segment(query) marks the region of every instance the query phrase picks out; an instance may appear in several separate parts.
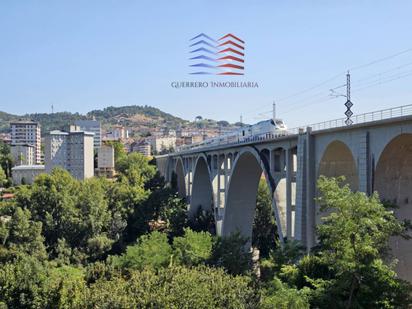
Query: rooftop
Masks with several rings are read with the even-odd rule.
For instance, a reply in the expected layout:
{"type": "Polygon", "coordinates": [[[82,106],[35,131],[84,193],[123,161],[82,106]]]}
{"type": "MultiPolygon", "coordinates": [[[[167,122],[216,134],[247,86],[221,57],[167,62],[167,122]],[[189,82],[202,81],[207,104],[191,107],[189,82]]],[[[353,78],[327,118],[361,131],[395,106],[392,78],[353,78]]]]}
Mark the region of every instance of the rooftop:
{"type": "Polygon", "coordinates": [[[20,170],[44,170],[45,168],[45,166],[43,165],[19,165],[21,166],[16,166],[12,168],[13,171],[20,170]]]}
{"type": "Polygon", "coordinates": [[[39,123],[31,120],[18,120],[16,121],[11,121],[10,124],[11,125],[28,124],[35,125],[40,125],[39,123]]]}

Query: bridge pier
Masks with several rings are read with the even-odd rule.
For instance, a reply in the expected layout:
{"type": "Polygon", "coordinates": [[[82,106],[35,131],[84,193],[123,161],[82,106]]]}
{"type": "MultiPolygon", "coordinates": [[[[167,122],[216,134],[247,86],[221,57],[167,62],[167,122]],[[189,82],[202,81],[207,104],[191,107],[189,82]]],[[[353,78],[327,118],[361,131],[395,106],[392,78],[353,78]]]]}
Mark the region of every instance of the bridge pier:
{"type": "MultiPolygon", "coordinates": [[[[393,212],[400,219],[412,219],[412,168],[412,105],[410,115],[375,121],[373,117],[362,117],[373,121],[346,126],[344,125],[333,128],[324,123],[303,129],[296,134],[265,139],[257,139],[247,142],[194,149],[158,158],[172,162],[158,162],[158,167],[170,181],[173,170],[178,176],[177,182],[180,196],[186,197],[191,206],[197,207],[196,203],[213,204],[217,235],[225,235],[237,229],[250,238],[255,210],[257,186],[263,171],[272,194],[272,204],[278,228],[278,233],[281,238],[296,239],[309,250],[317,243],[315,229],[324,213],[320,213],[314,198],[317,196],[316,183],[319,176],[336,177],[343,175],[352,190],[364,192],[369,195],[378,189],[381,199],[396,203],[400,207],[393,212]],[[196,180],[202,173],[198,173],[200,156],[205,157],[203,170],[208,183],[196,180]],[[200,194],[206,187],[210,188],[210,201],[200,194]]],[[[401,277],[412,282],[412,245],[396,238],[391,244],[394,254],[399,260],[398,270],[401,277]]],[[[332,122],[339,125],[340,120],[332,122]]]]}

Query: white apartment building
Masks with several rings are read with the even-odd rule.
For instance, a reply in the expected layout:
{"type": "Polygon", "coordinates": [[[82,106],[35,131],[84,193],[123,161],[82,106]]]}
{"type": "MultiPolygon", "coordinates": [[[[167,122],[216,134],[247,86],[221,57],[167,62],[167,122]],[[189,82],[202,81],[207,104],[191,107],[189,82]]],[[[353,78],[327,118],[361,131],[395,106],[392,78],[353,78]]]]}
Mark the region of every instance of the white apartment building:
{"type": "Polygon", "coordinates": [[[54,167],[60,166],[70,172],[73,177],[80,180],[92,177],[94,176],[94,134],[90,132],[78,131],[73,131],[67,132],[57,130],[49,132],[51,133],[45,138],[45,167],[46,173],[50,173],[54,167]]]}
{"type": "Polygon", "coordinates": [[[81,131],[90,132],[94,133],[94,148],[98,148],[101,146],[102,142],[102,132],[101,125],[100,121],[94,120],[76,120],[74,124],[79,127],[81,131]]]}
{"type": "Polygon", "coordinates": [[[20,165],[28,165],[30,166],[35,164],[35,148],[33,145],[27,144],[12,144],[10,148],[12,157],[15,165],[19,166],[20,165]]]}
{"type": "Polygon", "coordinates": [[[34,160],[34,164],[41,164],[41,137],[40,124],[36,122],[30,121],[16,121],[10,123],[11,131],[11,144],[28,144],[34,147],[35,156],[34,160]]]}

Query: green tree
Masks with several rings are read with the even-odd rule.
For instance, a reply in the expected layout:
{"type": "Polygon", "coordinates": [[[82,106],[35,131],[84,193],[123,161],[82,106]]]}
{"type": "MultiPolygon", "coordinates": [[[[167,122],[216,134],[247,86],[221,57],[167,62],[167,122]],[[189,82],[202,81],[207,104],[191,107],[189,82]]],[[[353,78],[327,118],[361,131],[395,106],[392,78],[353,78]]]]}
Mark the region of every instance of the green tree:
{"type": "Polygon", "coordinates": [[[92,284],[87,297],[88,301],[88,308],[200,308],[226,308],[232,309],[245,308],[258,308],[259,298],[253,286],[251,278],[244,276],[233,277],[227,274],[221,269],[210,268],[203,266],[194,268],[178,267],[163,268],[156,271],[150,268],[142,271],[132,271],[126,280],[123,276],[116,276],[109,280],[99,280],[92,284]]]}
{"type": "Polygon", "coordinates": [[[0,284],[1,290],[0,297],[0,301],[6,304],[10,308],[42,308],[43,291],[47,276],[46,270],[43,264],[37,259],[29,255],[22,254],[13,261],[2,264],[0,268],[0,284]]]}
{"type": "Polygon", "coordinates": [[[0,167],[0,187],[2,187],[6,185],[7,183],[7,178],[6,174],[1,166],[0,167]]]}
{"type": "Polygon", "coordinates": [[[295,288],[291,288],[281,282],[279,279],[275,278],[271,282],[268,288],[263,289],[262,297],[261,302],[261,308],[265,308],[294,309],[306,309],[310,308],[308,298],[304,290],[298,290],[295,288]]]}
{"type": "Polygon", "coordinates": [[[168,234],[170,239],[172,239],[176,236],[182,236],[184,233],[184,228],[188,226],[187,205],[186,201],[180,198],[175,195],[171,195],[167,200],[162,206],[162,208],[160,211],[160,220],[164,221],[166,225],[166,229],[165,230],[168,234]]]}
{"type": "Polygon", "coordinates": [[[364,193],[351,191],[348,185],[343,185],[344,178],[337,179],[321,177],[318,182],[318,187],[320,194],[318,201],[322,211],[328,211],[332,213],[322,219],[323,223],[317,227],[317,231],[320,243],[319,255],[323,264],[328,265],[329,272],[333,274],[333,279],[315,278],[310,282],[312,286],[319,287],[325,290],[324,303],[333,302],[336,307],[357,308],[405,308],[411,305],[411,292],[409,284],[399,279],[392,268],[388,242],[391,237],[396,235],[406,236],[404,225],[396,219],[392,212],[382,205],[377,194],[368,197],[364,193]]]}
{"type": "Polygon", "coordinates": [[[40,222],[36,222],[32,220],[30,211],[27,209],[23,209],[19,207],[13,207],[13,213],[9,218],[5,217],[0,217],[0,250],[0,260],[10,260],[22,254],[26,254],[36,258],[39,260],[43,260],[47,258],[47,255],[44,244],[44,239],[41,233],[42,229],[42,225],[40,222]]]}
{"type": "Polygon", "coordinates": [[[120,173],[120,177],[124,177],[128,180],[131,185],[141,186],[154,177],[156,172],[155,166],[149,164],[149,159],[141,154],[142,153],[134,152],[127,155],[120,157],[116,162],[116,170],[120,173]]]}
{"type": "Polygon", "coordinates": [[[120,268],[141,270],[147,267],[157,269],[164,267],[170,264],[172,256],[172,249],[168,242],[167,235],[156,231],[148,235],[143,235],[139,240],[137,244],[132,246],[128,246],[125,254],[118,257],[113,257],[113,262],[116,267],[120,268]]]}
{"type": "Polygon", "coordinates": [[[198,207],[197,211],[193,217],[189,219],[189,225],[192,230],[197,231],[206,231],[212,233],[210,234],[215,234],[215,222],[214,215],[212,210],[205,210],[201,208],[203,207],[198,207]]]}
{"type": "Polygon", "coordinates": [[[17,201],[19,206],[28,208],[32,213],[34,220],[42,222],[46,244],[53,247],[59,238],[65,238],[69,243],[73,243],[77,242],[80,231],[79,226],[83,224],[81,216],[76,208],[77,194],[81,190],[80,185],[67,171],[60,169],[54,169],[50,175],[43,174],[38,176],[31,189],[23,188],[17,192],[17,201]]]}
{"type": "Polygon", "coordinates": [[[271,194],[265,179],[261,179],[259,183],[256,205],[256,211],[253,225],[252,240],[252,245],[258,248],[260,252],[260,257],[268,257],[270,251],[275,249],[278,245],[277,240],[278,239],[277,234],[275,221],[273,213],[272,205],[272,201],[271,194]]]}
{"type": "Polygon", "coordinates": [[[213,240],[211,235],[207,232],[195,232],[187,228],[184,231],[184,236],[180,237],[175,237],[173,241],[174,254],[177,260],[179,260],[183,265],[190,266],[195,266],[206,262],[211,256],[212,252],[213,240]]]}
{"type": "Polygon", "coordinates": [[[248,239],[244,237],[238,232],[236,232],[227,237],[218,237],[213,247],[212,256],[210,260],[211,264],[216,266],[225,268],[229,274],[236,275],[243,274],[250,270],[251,266],[251,252],[247,249],[248,239]]]}
{"type": "Polygon", "coordinates": [[[0,298],[0,304],[2,302],[10,308],[84,308],[85,304],[86,288],[83,271],[81,269],[68,266],[56,267],[50,263],[42,263],[32,256],[22,255],[11,263],[3,264],[0,268],[0,285],[1,289],[0,298]]]}
{"type": "Polygon", "coordinates": [[[10,147],[9,145],[1,141],[0,142],[0,165],[6,175],[6,178],[10,178],[12,177],[12,173],[11,169],[13,165],[13,159],[11,154],[10,147]]]}
{"type": "Polygon", "coordinates": [[[89,257],[93,259],[104,258],[115,240],[112,225],[114,221],[106,192],[109,184],[105,179],[91,179],[80,182],[74,179],[68,172],[61,169],[54,169],[50,175],[40,175],[31,187],[20,187],[17,192],[16,203],[19,207],[30,210],[35,221],[41,222],[43,235],[52,257],[56,257],[61,254],[61,250],[66,251],[71,250],[70,259],[77,259],[80,263],[89,257]]]}

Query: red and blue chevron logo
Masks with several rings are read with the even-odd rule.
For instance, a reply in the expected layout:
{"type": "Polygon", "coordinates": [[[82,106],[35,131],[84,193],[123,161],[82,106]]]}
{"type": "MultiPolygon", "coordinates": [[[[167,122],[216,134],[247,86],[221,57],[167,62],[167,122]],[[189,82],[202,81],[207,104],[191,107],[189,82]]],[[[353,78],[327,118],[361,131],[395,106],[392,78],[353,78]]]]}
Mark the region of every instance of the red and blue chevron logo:
{"type": "Polygon", "coordinates": [[[229,33],[216,40],[209,36],[203,33],[202,33],[190,39],[190,51],[191,57],[189,58],[191,71],[190,74],[195,75],[244,75],[244,58],[245,42],[241,39],[233,34],[229,33]]]}

